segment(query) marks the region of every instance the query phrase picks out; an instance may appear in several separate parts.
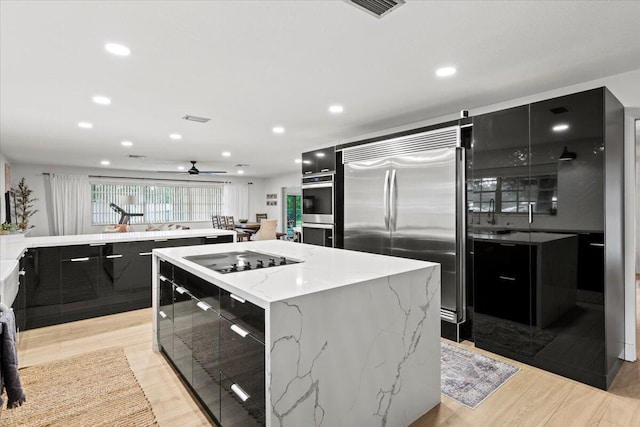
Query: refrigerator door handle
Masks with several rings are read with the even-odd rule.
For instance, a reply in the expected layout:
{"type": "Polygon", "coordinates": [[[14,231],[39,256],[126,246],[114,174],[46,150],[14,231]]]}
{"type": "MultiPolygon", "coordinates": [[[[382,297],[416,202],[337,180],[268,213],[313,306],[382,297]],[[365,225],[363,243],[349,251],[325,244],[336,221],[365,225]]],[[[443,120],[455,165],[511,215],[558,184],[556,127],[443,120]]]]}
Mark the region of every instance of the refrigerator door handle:
{"type": "Polygon", "coordinates": [[[389,229],[394,232],[396,228],[397,204],[396,178],[396,169],[393,169],[391,173],[391,180],[389,194],[390,192],[389,200],[390,224],[389,229]]]}
{"type": "Polygon", "coordinates": [[[390,172],[388,169],[385,174],[383,193],[384,218],[385,224],[385,230],[389,230],[389,211],[390,213],[389,204],[389,178],[390,172]]]}

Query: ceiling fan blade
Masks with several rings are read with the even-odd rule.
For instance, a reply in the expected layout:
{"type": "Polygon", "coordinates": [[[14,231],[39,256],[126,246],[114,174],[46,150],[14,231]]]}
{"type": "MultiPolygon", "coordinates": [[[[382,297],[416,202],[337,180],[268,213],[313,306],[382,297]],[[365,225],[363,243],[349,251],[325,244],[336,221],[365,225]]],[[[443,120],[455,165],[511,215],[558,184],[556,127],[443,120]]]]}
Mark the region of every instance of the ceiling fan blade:
{"type": "Polygon", "coordinates": [[[200,170],[199,173],[202,174],[223,174],[228,172],[226,171],[204,171],[200,170]]]}

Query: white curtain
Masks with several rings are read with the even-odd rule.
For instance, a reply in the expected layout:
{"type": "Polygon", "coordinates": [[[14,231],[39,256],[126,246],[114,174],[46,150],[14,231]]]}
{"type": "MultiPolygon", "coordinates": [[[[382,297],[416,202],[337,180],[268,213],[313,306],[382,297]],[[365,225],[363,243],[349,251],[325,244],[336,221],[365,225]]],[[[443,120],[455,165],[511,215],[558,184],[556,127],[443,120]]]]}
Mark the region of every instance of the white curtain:
{"type": "Polygon", "coordinates": [[[224,187],[224,200],[223,205],[224,215],[233,215],[236,219],[245,218],[249,219],[249,194],[248,185],[234,184],[229,184],[224,187]]]}
{"type": "Polygon", "coordinates": [[[89,228],[91,221],[91,188],[89,180],[87,176],[73,176],[57,175],[51,174],[49,177],[52,205],[52,209],[51,213],[53,226],[53,235],[73,235],[82,234],[89,228]]]}

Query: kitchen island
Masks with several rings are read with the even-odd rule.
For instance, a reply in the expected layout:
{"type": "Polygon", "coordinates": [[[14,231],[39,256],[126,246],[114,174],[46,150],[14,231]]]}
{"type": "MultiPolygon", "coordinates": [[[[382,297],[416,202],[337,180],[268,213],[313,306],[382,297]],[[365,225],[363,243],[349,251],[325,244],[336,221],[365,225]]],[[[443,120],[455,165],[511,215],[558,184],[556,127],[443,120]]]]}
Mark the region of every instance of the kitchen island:
{"type": "Polygon", "coordinates": [[[439,264],[281,241],[251,242],[154,250],[153,345],[155,351],[162,351],[210,414],[222,425],[313,426],[407,426],[440,402],[440,268],[439,264]],[[245,269],[241,260],[233,272],[216,272],[204,260],[242,251],[265,253],[264,268],[245,269]]]}

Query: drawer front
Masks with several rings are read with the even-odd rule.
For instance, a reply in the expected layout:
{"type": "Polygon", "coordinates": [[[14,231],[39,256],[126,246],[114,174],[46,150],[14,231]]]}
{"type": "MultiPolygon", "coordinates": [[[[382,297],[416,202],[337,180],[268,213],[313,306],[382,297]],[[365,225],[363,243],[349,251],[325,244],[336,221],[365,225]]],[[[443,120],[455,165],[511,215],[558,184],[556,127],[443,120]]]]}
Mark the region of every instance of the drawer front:
{"type": "Polygon", "coordinates": [[[264,412],[265,404],[265,346],[250,334],[244,334],[243,329],[237,324],[231,322],[221,316],[220,321],[220,370],[244,391],[255,404],[264,412]]]}
{"type": "Polygon", "coordinates": [[[221,407],[220,424],[224,426],[240,426],[244,427],[261,426],[265,426],[265,418],[264,405],[262,409],[252,397],[244,400],[243,390],[239,383],[222,371],[220,373],[221,395],[221,407]]]}
{"type": "Polygon", "coordinates": [[[251,333],[255,338],[264,343],[265,319],[264,309],[224,289],[220,289],[220,312],[227,320],[237,324],[251,333]]]}
{"type": "Polygon", "coordinates": [[[173,281],[175,285],[187,289],[189,293],[199,300],[201,300],[205,302],[218,313],[220,312],[219,288],[216,286],[178,267],[173,266],[173,281]]]}
{"type": "Polygon", "coordinates": [[[60,247],[60,256],[61,260],[75,260],[84,258],[89,257],[89,258],[100,257],[102,254],[102,250],[105,245],[74,245],[72,246],[66,246],[60,247]]]}
{"type": "Polygon", "coordinates": [[[173,270],[174,266],[170,263],[166,261],[160,259],[159,264],[159,274],[169,280],[173,280],[174,278],[173,270]]]}
{"type": "Polygon", "coordinates": [[[233,241],[233,235],[222,235],[218,236],[211,236],[203,237],[201,243],[204,244],[209,244],[228,243],[232,243],[233,241]]]}

